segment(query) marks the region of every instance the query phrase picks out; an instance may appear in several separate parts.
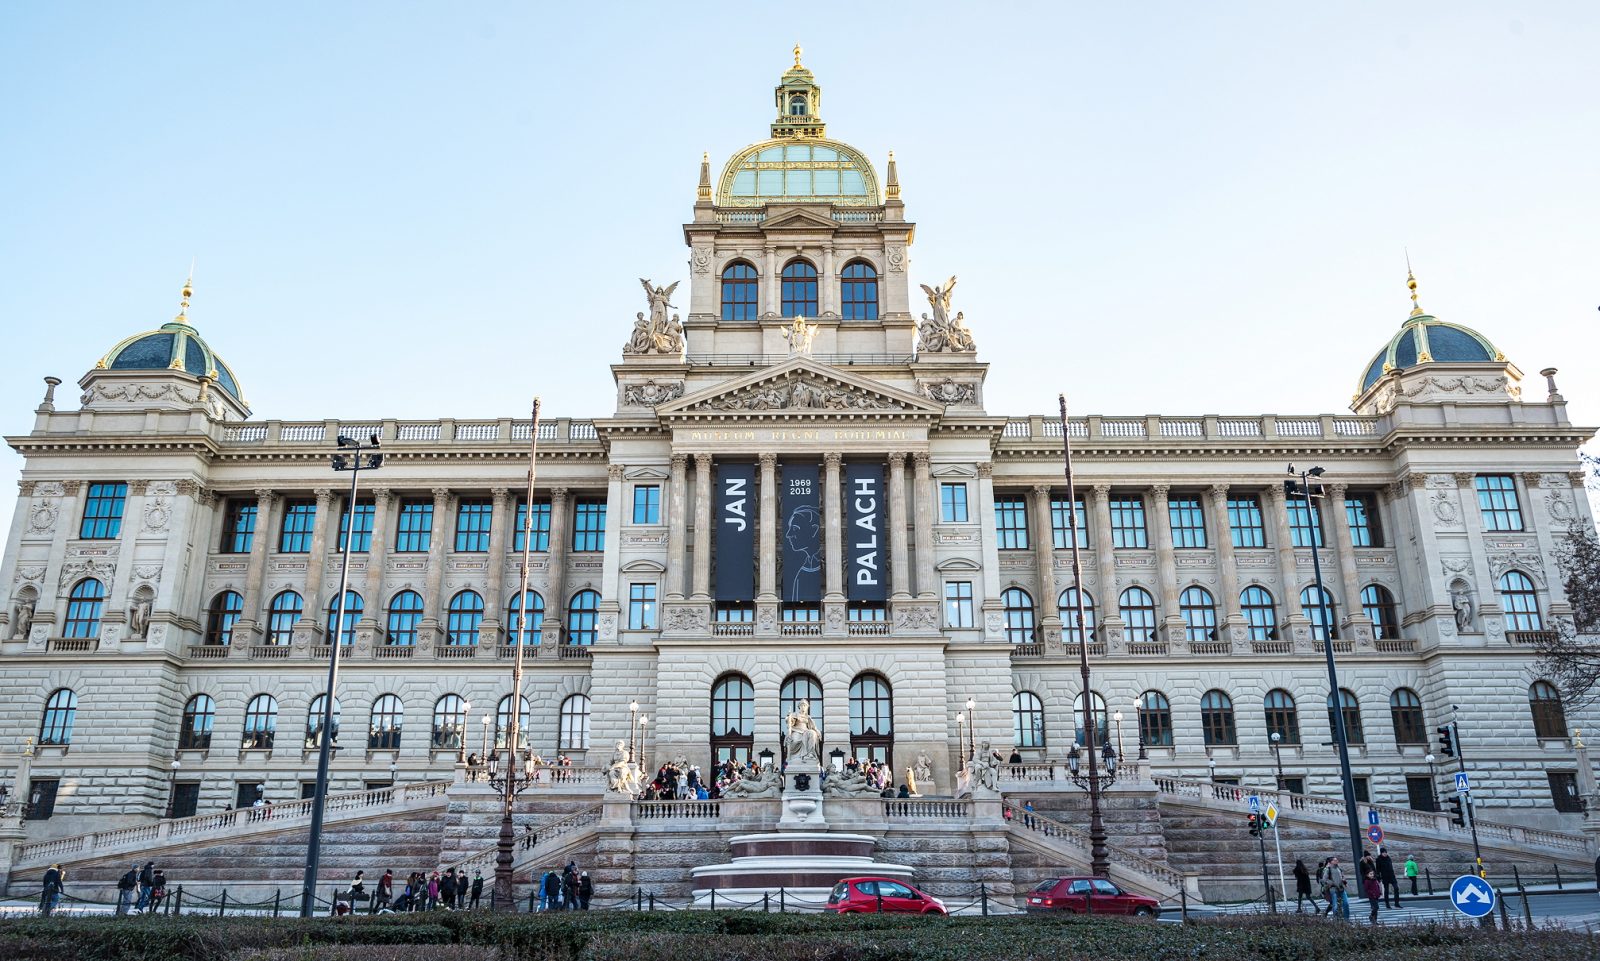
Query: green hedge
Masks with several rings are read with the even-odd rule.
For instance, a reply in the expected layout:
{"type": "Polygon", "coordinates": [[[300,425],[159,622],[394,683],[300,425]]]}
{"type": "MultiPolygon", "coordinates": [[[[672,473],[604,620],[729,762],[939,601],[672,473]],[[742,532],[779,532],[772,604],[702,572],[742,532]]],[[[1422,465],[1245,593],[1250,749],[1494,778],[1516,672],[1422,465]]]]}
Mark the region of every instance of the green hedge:
{"type": "Polygon", "coordinates": [[[1197,961],[1589,961],[1600,956],[1600,941],[1586,934],[1554,931],[1500,933],[1471,926],[1369,927],[1319,919],[1255,917],[1216,919],[1183,925],[1108,918],[831,916],[712,912],[594,913],[508,916],[460,913],[308,920],[198,917],[168,918],[23,918],[0,920],[0,959],[7,961],[444,961],[498,957],[508,961],[727,961],[747,959],[819,961],[1197,961]]]}

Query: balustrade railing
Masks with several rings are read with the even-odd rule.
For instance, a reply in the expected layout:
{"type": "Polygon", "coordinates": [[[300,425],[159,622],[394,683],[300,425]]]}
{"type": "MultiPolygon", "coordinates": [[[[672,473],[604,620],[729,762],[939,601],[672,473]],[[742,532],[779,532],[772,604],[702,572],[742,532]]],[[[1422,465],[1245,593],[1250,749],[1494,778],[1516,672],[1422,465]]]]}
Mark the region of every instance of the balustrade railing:
{"type": "Polygon", "coordinates": [[[286,659],[290,657],[293,648],[287,644],[259,644],[250,646],[248,650],[250,659],[286,659]]]}
{"type": "Polygon", "coordinates": [[[655,801],[632,801],[630,807],[630,812],[634,820],[687,819],[715,819],[720,817],[721,800],[657,800],[655,801]]]}
{"type": "Polygon", "coordinates": [[[1379,638],[1374,640],[1374,650],[1380,653],[1411,653],[1416,651],[1418,647],[1417,642],[1414,638],[1401,637],[1397,638],[1379,638]]]}
{"type": "Polygon", "coordinates": [[[60,652],[69,653],[86,652],[94,650],[98,643],[97,638],[51,638],[48,643],[48,651],[53,652],[60,652]]]}
{"type": "Polygon", "coordinates": [[[1025,658],[1043,656],[1045,647],[1042,643],[1015,643],[1011,645],[1010,656],[1014,658],[1025,658]]]}
{"type": "Polygon", "coordinates": [[[373,648],[372,653],[375,658],[384,659],[402,659],[414,657],[415,648],[411,645],[381,645],[373,648]]]}
{"type": "Polygon", "coordinates": [[[891,632],[887,621],[853,621],[848,623],[847,630],[848,636],[888,636],[891,632]]]}
{"type": "Polygon", "coordinates": [[[754,624],[746,622],[736,622],[734,623],[712,623],[711,628],[711,636],[716,637],[750,637],[754,635],[754,624]]]}
{"type": "Polygon", "coordinates": [[[805,622],[801,623],[781,623],[779,630],[780,636],[821,636],[823,632],[823,624],[814,622],[805,622]]]}
{"type": "Polygon", "coordinates": [[[1507,631],[1506,636],[1509,643],[1519,646],[1536,646],[1553,643],[1558,640],[1559,634],[1554,631],[1538,630],[1540,631],[1507,631]]]}
{"type": "Polygon", "coordinates": [[[186,656],[190,659],[223,659],[227,657],[230,650],[229,646],[220,644],[206,644],[202,645],[189,645],[186,650],[186,656]]]}
{"type": "MultiPolygon", "coordinates": [[[[1003,808],[1010,816],[1008,820],[1013,828],[1031,831],[1057,840],[1087,856],[1091,851],[1091,841],[1087,833],[1049,816],[1006,801],[1003,808]]],[[[1133,870],[1177,889],[1185,887],[1185,876],[1179,871],[1117,845],[1107,844],[1106,848],[1114,863],[1124,868],[1133,870]]]]}
{"type": "MultiPolygon", "coordinates": [[[[523,848],[520,837],[514,857],[524,859],[539,851],[548,850],[557,839],[567,837],[585,826],[599,821],[602,814],[602,806],[596,804],[555,820],[531,825],[536,841],[523,848]]],[[[456,861],[445,867],[453,867],[459,872],[470,873],[474,871],[492,873],[498,852],[497,847],[491,847],[486,850],[456,861]]]]}
{"type": "Polygon", "coordinates": [[[1128,654],[1135,656],[1167,656],[1170,646],[1165,641],[1130,641],[1128,645],[1128,654]]]}
{"type": "Polygon", "coordinates": [[[558,659],[580,659],[587,660],[592,657],[591,649],[588,645],[562,644],[558,648],[558,659]]]}
{"type": "Polygon", "coordinates": [[[435,648],[435,657],[443,659],[469,659],[475,657],[477,650],[477,645],[443,645],[435,648]]]}
{"type": "Polygon", "coordinates": [[[886,818],[953,819],[964,819],[972,817],[972,802],[968,800],[913,798],[909,799],[886,799],[882,801],[883,813],[886,818]]]}

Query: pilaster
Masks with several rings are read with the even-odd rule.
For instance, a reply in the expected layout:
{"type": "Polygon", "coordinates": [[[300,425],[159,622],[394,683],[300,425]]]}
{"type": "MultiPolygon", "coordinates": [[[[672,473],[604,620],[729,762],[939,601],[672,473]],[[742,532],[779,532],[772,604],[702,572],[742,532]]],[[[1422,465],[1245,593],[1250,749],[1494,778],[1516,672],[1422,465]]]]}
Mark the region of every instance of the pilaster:
{"type": "Polygon", "coordinates": [[[1169,644],[1182,645],[1186,640],[1186,623],[1180,613],[1179,592],[1173,542],[1169,496],[1170,486],[1165,484],[1151,485],[1153,524],[1156,536],[1157,575],[1163,611],[1163,629],[1169,644]]]}
{"type": "Polygon", "coordinates": [[[667,502],[668,520],[667,571],[665,595],[667,600],[683,600],[685,595],[685,551],[687,514],[687,456],[682,453],[674,453],[671,457],[671,467],[667,502]]]}
{"type": "Polygon", "coordinates": [[[913,453],[915,489],[914,541],[917,558],[916,592],[920,598],[938,598],[939,590],[935,568],[933,544],[933,504],[938,501],[931,474],[930,454],[926,450],[913,453]]]}
{"type": "Polygon", "coordinates": [[[910,597],[910,568],[908,555],[905,453],[893,452],[888,455],[889,471],[889,507],[891,591],[893,600],[904,600],[910,597]]]}
{"type": "Polygon", "coordinates": [[[712,498],[712,474],[713,456],[708,453],[694,453],[696,472],[695,495],[695,518],[693,564],[693,598],[700,601],[710,600],[710,570],[713,536],[711,530],[712,498]]]}

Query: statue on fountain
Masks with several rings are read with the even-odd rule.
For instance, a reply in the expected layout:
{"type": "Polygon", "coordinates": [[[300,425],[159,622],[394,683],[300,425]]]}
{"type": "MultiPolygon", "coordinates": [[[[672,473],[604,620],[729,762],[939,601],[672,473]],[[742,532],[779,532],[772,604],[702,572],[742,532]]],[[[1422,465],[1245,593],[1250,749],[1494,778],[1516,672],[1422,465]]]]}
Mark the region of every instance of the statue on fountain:
{"type": "Polygon", "coordinates": [[[809,699],[802,699],[794,710],[787,716],[784,746],[787,764],[811,772],[819,770],[821,764],[820,751],[821,733],[811,715],[809,699]]]}

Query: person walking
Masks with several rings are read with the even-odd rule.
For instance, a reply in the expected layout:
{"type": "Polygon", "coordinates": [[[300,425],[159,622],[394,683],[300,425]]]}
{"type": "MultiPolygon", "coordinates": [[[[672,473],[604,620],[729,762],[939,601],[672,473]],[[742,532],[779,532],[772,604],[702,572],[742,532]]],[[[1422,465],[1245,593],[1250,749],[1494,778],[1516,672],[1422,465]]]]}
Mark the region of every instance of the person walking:
{"type": "Polygon", "coordinates": [[[134,899],[134,893],[138,886],[139,867],[136,863],[117,882],[118,896],[116,911],[116,916],[124,916],[128,914],[134,899]]]}
{"type": "Polygon", "coordinates": [[[1383,888],[1375,871],[1367,870],[1362,880],[1362,892],[1369,902],[1369,924],[1376,925],[1379,911],[1379,904],[1383,897],[1383,888]]]}
{"type": "Polygon", "coordinates": [[[357,902],[366,900],[368,896],[364,886],[364,871],[358,869],[347,890],[347,899],[350,904],[351,912],[355,913],[357,902]]]}
{"type": "Polygon", "coordinates": [[[371,906],[370,913],[376,913],[381,909],[388,909],[392,898],[393,873],[391,869],[386,869],[385,873],[380,877],[371,906]]]}
{"type": "Polygon", "coordinates": [[[539,889],[540,899],[539,911],[553,911],[559,898],[559,880],[554,871],[546,871],[542,876],[539,889]]]}
{"type": "Polygon", "coordinates": [[[455,902],[457,910],[467,910],[470,881],[464,868],[457,872],[455,884],[455,902]]]}
{"type": "Polygon", "coordinates": [[[1418,897],[1418,879],[1419,869],[1416,861],[1414,855],[1408,855],[1404,865],[1404,873],[1409,882],[1410,894],[1414,897],[1418,897]]]}
{"type": "Polygon", "coordinates": [[[136,911],[143,912],[150,906],[150,897],[154,884],[154,861],[148,861],[140,873],[139,878],[139,891],[136,911]]]}
{"type": "Polygon", "coordinates": [[[1296,904],[1296,913],[1303,913],[1303,902],[1308,899],[1312,902],[1313,912],[1317,911],[1317,902],[1313,893],[1310,872],[1302,859],[1297,859],[1293,871],[1296,882],[1297,899],[1296,904]]]}
{"type": "Polygon", "coordinates": [[[479,908],[480,900],[484,884],[481,871],[476,871],[471,885],[470,904],[471,909],[476,910],[479,908]]]}
{"type": "Polygon", "coordinates": [[[1385,907],[1400,908],[1400,896],[1398,882],[1393,862],[1387,848],[1380,847],[1376,861],[1377,877],[1381,884],[1385,907]]]}
{"type": "Polygon", "coordinates": [[[578,893],[578,873],[574,862],[569,862],[563,872],[561,893],[563,910],[573,910],[577,909],[578,893]]]}
{"type": "Polygon", "coordinates": [[[158,868],[154,871],[151,895],[151,913],[157,912],[165,896],[166,880],[163,870],[158,868]]]}
{"type": "Polygon", "coordinates": [[[592,883],[588,872],[584,871],[581,875],[578,888],[579,905],[581,910],[588,912],[593,892],[592,883]]]}
{"type": "Polygon", "coordinates": [[[439,905],[441,885],[439,872],[435,870],[428,879],[426,884],[427,910],[435,910],[439,905]]]}
{"type": "Polygon", "coordinates": [[[1328,913],[1332,916],[1337,909],[1339,917],[1349,921],[1349,908],[1346,876],[1337,857],[1331,857],[1328,863],[1326,875],[1329,904],[1328,913]]]}
{"type": "Polygon", "coordinates": [[[40,909],[42,916],[50,916],[58,903],[63,885],[64,873],[58,864],[52,864],[43,876],[41,894],[40,909]]]}

